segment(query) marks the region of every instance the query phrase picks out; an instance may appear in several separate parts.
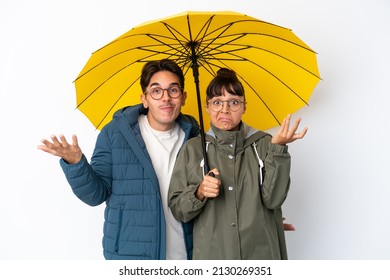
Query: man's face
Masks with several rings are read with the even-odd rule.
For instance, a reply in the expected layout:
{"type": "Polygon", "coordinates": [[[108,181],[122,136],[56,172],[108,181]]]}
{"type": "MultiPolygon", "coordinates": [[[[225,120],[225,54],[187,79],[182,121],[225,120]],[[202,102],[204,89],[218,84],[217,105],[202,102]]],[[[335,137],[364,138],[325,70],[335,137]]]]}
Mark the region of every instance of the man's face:
{"type": "Polygon", "coordinates": [[[181,106],[185,105],[186,94],[187,93],[183,91],[177,98],[170,97],[167,90],[164,90],[161,99],[156,100],[152,98],[151,94],[147,93],[152,90],[158,88],[167,89],[174,86],[179,87],[179,80],[177,76],[171,72],[167,71],[160,71],[153,75],[148,86],[146,90],[146,94],[141,95],[141,100],[145,108],[149,109],[147,117],[150,125],[153,129],[161,131],[165,131],[171,129],[181,110],[181,106]]]}

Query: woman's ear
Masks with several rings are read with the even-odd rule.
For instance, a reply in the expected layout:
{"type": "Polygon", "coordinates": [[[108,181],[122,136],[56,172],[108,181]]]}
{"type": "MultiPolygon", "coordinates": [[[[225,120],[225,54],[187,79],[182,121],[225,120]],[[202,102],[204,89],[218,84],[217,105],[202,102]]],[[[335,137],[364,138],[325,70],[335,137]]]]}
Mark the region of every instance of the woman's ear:
{"type": "Polygon", "coordinates": [[[206,99],[205,106],[206,111],[210,116],[210,111],[208,106],[208,102],[206,99]]]}

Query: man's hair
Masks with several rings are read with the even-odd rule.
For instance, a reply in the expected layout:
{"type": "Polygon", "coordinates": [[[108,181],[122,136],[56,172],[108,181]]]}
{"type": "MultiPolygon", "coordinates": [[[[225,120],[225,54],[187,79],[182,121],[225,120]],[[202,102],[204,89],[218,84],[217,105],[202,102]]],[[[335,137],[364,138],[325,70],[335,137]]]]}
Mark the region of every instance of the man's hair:
{"type": "Polygon", "coordinates": [[[141,74],[140,80],[140,84],[143,92],[145,92],[147,87],[148,86],[153,75],[158,72],[163,71],[168,71],[176,75],[179,79],[179,85],[183,90],[184,88],[184,75],[180,66],[173,61],[174,60],[166,59],[161,59],[163,60],[154,61],[150,61],[146,63],[143,67],[141,74]]]}

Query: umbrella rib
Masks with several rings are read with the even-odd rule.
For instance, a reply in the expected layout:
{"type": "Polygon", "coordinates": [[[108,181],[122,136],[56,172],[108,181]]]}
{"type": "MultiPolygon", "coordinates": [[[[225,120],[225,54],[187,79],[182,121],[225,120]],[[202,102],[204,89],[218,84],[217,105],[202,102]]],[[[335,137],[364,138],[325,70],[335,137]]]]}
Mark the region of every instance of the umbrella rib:
{"type": "MultiPolygon", "coordinates": [[[[209,29],[213,17],[210,17],[205,24],[201,29],[196,38],[204,31],[204,35],[200,37],[202,42],[204,42],[204,39],[209,35],[219,30],[223,29],[219,34],[212,39],[209,43],[202,47],[202,50],[198,51],[198,55],[199,61],[202,67],[208,72],[215,75],[214,71],[211,71],[212,67],[210,67],[211,63],[209,63],[211,57],[215,58],[216,61],[222,63],[225,67],[230,68],[226,64],[222,62],[222,59],[217,59],[214,54],[210,54],[210,51],[216,50],[221,48],[225,45],[228,45],[235,41],[236,41],[245,36],[249,33],[235,34],[229,36],[237,36],[229,41],[223,44],[219,44],[217,48],[210,48],[209,46],[213,44],[216,40],[223,37],[224,38],[229,37],[221,35],[228,31],[227,30],[237,22],[230,23],[223,27],[217,29],[208,34],[206,33],[209,29]],[[207,48],[209,56],[206,60],[204,53],[207,48]],[[205,64],[209,66],[208,69],[204,66],[205,64]],[[201,54],[199,57],[199,53],[201,54]]],[[[261,101],[280,126],[280,123],[278,119],[266,103],[250,84],[244,78],[239,75],[244,82],[251,88],[261,101]]],[[[251,46],[243,45],[242,44],[242,48],[227,52],[225,51],[219,51],[224,54],[228,53],[236,58],[228,59],[231,60],[250,61],[245,58],[232,53],[244,49],[251,48],[251,46]]],[[[254,64],[259,67],[274,77],[298,97],[302,101],[307,104],[297,93],[275,75],[263,67],[255,63],[254,64]]],[[[272,36],[267,34],[254,33],[258,35],[269,36],[277,39],[281,39],[294,44],[301,47],[308,49],[303,46],[276,36],[272,36]]],[[[292,61],[276,53],[269,51],[271,53],[289,61],[292,61]]],[[[304,69],[310,73],[316,76],[308,70],[294,62],[298,66],[304,69]]],[[[202,46],[201,42],[198,46],[198,47],[202,46]]],[[[227,59],[223,59],[224,61],[229,60],[227,59]]],[[[267,51],[269,50],[261,49],[267,51]]],[[[252,61],[249,62],[253,63],[252,61]]]]}
{"type": "MultiPolygon", "coordinates": [[[[261,101],[265,107],[266,107],[268,111],[273,117],[279,125],[281,124],[277,117],[276,116],[271,109],[260,95],[248,82],[247,80],[240,75],[238,73],[238,75],[252,90],[261,101]]],[[[305,101],[304,103],[307,105],[308,105],[305,101]]],[[[301,97],[300,99],[302,100],[301,97]]]]}
{"type": "MultiPolygon", "coordinates": [[[[208,66],[208,60],[210,60],[210,57],[213,57],[218,61],[222,63],[220,59],[216,59],[214,54],[210,54],[210,50],[214,50],[219,49],[224,46],[245,36],[251,33],[234,34],[229,36],[237,36],[228,42],[221,44],[216,48],[209,48],[209,46],[219,38],[228,36],[221,36],[235,23],[230,23],[223,27],[223,30],[216,36],[205,46],[202,47],[203,52],[208,49],[209,56],[207,60],[203,55],[199,56],[200,51],[198,54],[199,61],[204,61],[208,66]]],[[[298,93],[297,93],[284,82],[274,74],[260,65],[253,62],[245,58],[235,54],[229,52],[230,55],[235,56],[235,60],[236,59],[244,61],[248,61],[267,72],[281,83],[293,93],[297,97],[305,104],[308,105],[307,102],[300,97],[298,93]]],[[[280,124],[279,120],[277,118],[266,103],[248,82],[244,79],[243,79],[248,86],[252,89],[270,113],[274,117],[276,121],[280,124]]],[[[198,37],[202,31],[207,32],[201,38],[202,42],[206,36],[213,17],[210,17],[206,23],[201,29],[197,36],[198,37]]],[[[305,47],[285,39],[276,36],[272,36],[267,34],[257,33],[253,33],[258,35],[269,36],[277,39],[281,39],[287,42],[292,43],[300,47],[306,48],[305,47]]],[[[274,52],[269,52],[289,61],[293,62],[292,61],[274,52]]],[[[317,76],[303,67],[295,63],[298,66],[304,69],[310,73],[317,76]]],[[[222,29],[221,27],[208,34],[210,34],[222,29]]],[[[225,50],[225,52],[221,51],[221,53],[227,53],[225,50]]],[[[268,50],[262,49],[266,52],[268,50]]],[[[189,28],[190,32],[192,30],[189,28]]],[[[260,47],[256,49],[261,49],[260,47]]],[[[197,45],[201,46],[201,44],[197,45]]]]}
{"type": "MultiPolygon", "coordinates": [[[[176,55],[179,58],[185,56],[183,57],[187,57],[184,55],[189,53],[188,52],[187,49],[180,39],[175,36],[171,31],[172,30],[168,29],[175,38],[182,48],[178,48],[171,44],[170,45],[157,38],[158,36],[159,35],[149,34],[148,35],[148,36],[157,42],[161,43],[160,44],[169,48],[169,51],[175,51],[179,53],[181,55],[177,55],[177,53],[172,54],[172,55],[176,55]]],[[[151,51],[153,51],[154,50],[144,49],[141,46],[140,49],[151,51]]],[[[162,53],[166,54],[166,52],[160,52],[158,53],[162,53]]],[[[187,56],[188,58],[188,55],[187,56]]]]}
{"type": "MultiPolygon", "coordinates": [[[[85,97],[77,106],[78,109],[85,101],[86,101],[101,87],[111,79],[119,73],[125,69],[131,66],[131,65],[136,63],[140,61],[135,61],[131,63],[122,68],[115,72],[101,83],[85,97]]],[[[130,85],[132,86],[135,82],[135,81],[130,85]]]]}
{"type": "MultiPolygon", "coordinates": [[[[145,48],[147,47],[135,47],[133,48],[127,49],[112,55],[106,58],[95,65],[86,71],[82,74],[78,76],[75,80],[76,81],[96,68],[100,66],[111,59],[122,54],[135,50],[141,50],[139,49],[145,50],[152,51],[145,48]]],[[[137,34],[137,36],[147,36],[166,47],[170,48],[170,50],[175,50],[181,53],[184,53],[181,51],[177,48],[172,48],[172,45],[167,44],[160,40],[159,40],[151,34],[137,34]]],[[[150,45],[149,47],[160,46],[158,45],[150,45]]],[[[163,52],[159,52],[155,51],[155,53],[161,53],[163,52]]],[[[104,48],[99,49],[100,50],[104,48]]]]}
{"type": "MultiPolygon", "coordinates": [[[[276,79],[287,88],[299,99],[306,105],[308,105],[308,103],[296,92],[291,88],[284,82],[271,72],[260,65],[253,62],[249,60],[246,60],[251,63],[262,69],[268,73],[276,79]]],[[[280,123],[278,119],[274,114],[267,104],[250,84],[246,79],[237,73],[237,74],[253,91],[274,118],[280,125],[280,123]]],[[[208,65],[213,65],[217,67],[220,67],[220,65],[213,64],[209,63],[210,59],[206,60],[201,61],[208,65]]],[[[231,69],[231,67],[230,67],[221,60],[217,59],[214,59],[217,61],[221,63],[225,67],[231,69]]],[[[202,65],[204,69],[210,73],[204,66],[204,64],[200,64],[202,65]]],[[[244,59],[245,61],[245,58],[241,58],[244,59]]]]}
{"type": "Polygon", "coordinates": [[[282,84],[287,88],[299,99],[305,104],[308,105],[306,101],[296,92],[283,81],[273,73],[259,64],[249,60],[247,61],[253,64],[262,69],[268,73],[282,84]]]}
{"type": "MultiPolygon", "coordinates": [[[[306,47],[286,39],[276,36],[268,34],[262,33],[252,32],[232,34],[222,36],[227,30],[235,24],[244,21],[244,20],[232,22],[216,29],[211,32],[207,34],[210,25],[213,18],[212,15],[206,22],[201,29],[197,36],[197,38],[204,29],[204,35],[200,37],[202,43],[206,37],[222,29],[220,33],[212,38],[209,43],[202,47],[202,51],[199,51],[200,57],[205,57],[204,53],[210,53],[211,51],[215,51],[227,45],[231,46],[233,42],[238,40],[248,35],[266,36],[284,41],[305,49],[313,53],[316,53],[309,48],[306,47]],[[217,40],[226,38],[234,35],[234,38],[222,44],[217,44],[217,47],[212,48],[208,47],[213,44],[217,40]]],[[[220,54],[225,54],[234,52],[249,48],[253,48],[267,52],[277,56],[290,62],[311,74],[312,75],[320,79],[320,77],[303,66],[291,60],[284,56],[272,51],[266,49],[248,45],[243,45],[237,44],[237,46],[241,46],[243,48],[229,51],[220,51],[220,54]]],[[[269,24],[280,28],[287,29],[277,25],[262,21],[254,21],[269,24]]],[[[197,45],[200,47],[202,44],[197,45]]],[[[247,60],[246,58],[241,60],[247,60]]],[[[251,19],[247,21],[252,21],[251,19]]],[[[213,54],[214,56],[217,54],[213,54]]]]}
{"type": "MultiPolygon", "coordinates": [[[[207,36],[212,36],[212,41],[214,41],[219,38],[223,38],[227,36],[232,36],[230,35],[222,36],[220,35],[224,33],[227,31],[232,27],[237,24],[244,22],[257,22],[259,23],[271,25],[285,30],[291,31],[292,30],[278,25],[263,21],[257,20],[253,20],[249,19],[247,20],[241,20],[230,22],[222,26],[221,26],[202,37],[204,38],[207,36]],[[216,36],[211,35],[217,32],[222,29],[222,31],[216,36]]],[[[241,34],[247,35],[245,34],[255,35],[266,36],[285,41],[286,42],[290,43],[305,49],[311,52],[315,53],[312,49],[300,44],[284,38],[270,34],[254,32],[248,32],[246,33],[238,33],[241,34]]],[[[234,35],[239,35],[237,34],[231,34],[234,35]]]]}
{"type": "MultiPolygon", "coordinates": [[[[320,79],[320,77],[308,69],[296,62],[282,55],[267,49],[249,45],[245,44],[232,44],[232,42],[236,41],[243,37],[247,35],[263,35],[267,36],[266,34],[254,33],[244,33],[240,34],[233,34],[228,36],[236,36],[235,38],[229,41],[222,44],[218,44],[217,46],[213,48],[209,48],[205,53],[209,53],[213,51],[220,50],[220,52],[212,54],[212,55],[225,54],[230,54],[234,52],[240,51],[245,49],[252,48],[266,52],[272,54],[292,63],[297,66],[306,71],[315,77],[320,79]],[[233,50],[223,51],[225,50],[221,50],[220,49],[225,46],[233,46],[242,47],[233,50]]],[[[305,49],[311,51],[309,52],[315,53],[315,52],[309,49],[305,48],[305,49]]],[[[272,36],[272,37],[277,38],[279,37],[272,36]]],[[[289,41],[287,42],[294,43],[290,41],[289,41]]],[[[302,46],[295,44],[296,45],[302,47],[302,46]]],[[[207,45],[210,46],[210,44],[207,45]]]]}
{"type": "MultiPolygon", "coordinates": [[[[263,104],[279,125],[281,124],[280,122],[271,109],[267,104],[257,92],[250,84],[247,80],[238,73],[236,73],[245,83],[250,88],[251,88],[256,95],[261,101],[263,104]]],[[[208,60],[202,60],[203,63],[201,65],[208,73],[214,76],[215,76],[215,71],[211,70],[213,69],[212,66],[217,67],[221,67],[221,65],[218,65],[214,63],[210,63],[210,61],[208,60]],[[207,65],[208,67],[204,66],[207,65]]],[[[224,67],[231,69],[231,67],[230,67],[223,62],[219,60],[216,61],[220,62],[224,67]]]]}
{"type": "MultiPolygon", "coordinates": [[[[244,58],[238,55],[234,54],[236,52],[251,48],[263,51],[279,57],[295,65],[310,74],[319,79],[321,79],[318,75],[314,73],[307,68],[292,60],[282,55],[267,49],[261,48],[254,46],[246,45],[242,45],[236,44],[237,48],[237,49],[225,51],[222,50],[217,53],[212,53],[208,58],[204,55],[202,56],[207,58],[204,59],[212,59],[209,57],[213,57],[213,59],[231,61],[251,61],[249,60],[244,58]],[[220,54],[229,54],[233,56],[235,57],[233,58],[215,58],[220,54]]],[[[209,53],[212,51],[216,50],[218,48],[210,49],[210,50],[206,52],[209,53]]],[[[235,44],[231,44],[230,46],[234,45],[235,44]]]]}
{"type": "MultiPolygon", "coordinates": [[[[265,71],[280,82],[281,83],[293,93],[301,100],[306,104],[308,103],[300,97],[298,93],[297,93],[284,82],[280,79],[274,74],[270,71],[259,64],[247,59],[244,57],[237,55],[238,54],[229,53],[232,57],[236,57],[229,60],[245,61],[249,62],[264,70],[265,71]]],[[[312,73],[311,71],[289,59],[276,53],[263,49],[262,50],[269,52],[282,58],[290,62],[304,70],[316,77],[319,78],[316,74],[312,73]]],[[[220,61],[226,61],[230,59],[221,59],[217,58],[212,54],[208,54],[210,55],[206,58],[202,58],[201,60],[206,62],[208,60],[215,59],[213,60],[220,61]]]]}
{"type": "Polygon", "coordinates": [[[128,86],[124,92],[122,92],[118,99],[115,101],[111,107],[104,116],[101,120],[96,127],[99,128],[100,126],[109,114],[111,111],[112,113],[112,111],[115,106],[120,100],[134,84],[135,82],[139,80],[139,77],[128,86]]]}
{"type": "MultiPolygon", "coordinates": [[[[90,68],[82,74],[77,77],[74,81],[75,82],[93,70],[104,64],[106,62],[114,58],[115,57],[130,51],[132,51],[140,48],[136,47],[138,48],[133,48],[124,50],[120,52],[110,56],[101,61],[92,67],[90,68]]],[[[122,69],[120,71],[124,69],[122,67],[122,69]]],[[[136,62],[138,61],[133,61],[136,62]]],[[[128,66],[124,67],[125,68],[128,66]]]]}

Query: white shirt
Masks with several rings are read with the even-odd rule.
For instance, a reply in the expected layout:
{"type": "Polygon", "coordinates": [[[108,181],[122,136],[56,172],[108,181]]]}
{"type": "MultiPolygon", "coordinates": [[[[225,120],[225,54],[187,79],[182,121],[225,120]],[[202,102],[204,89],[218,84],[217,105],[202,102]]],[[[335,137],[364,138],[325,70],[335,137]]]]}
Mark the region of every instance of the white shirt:
{"type": "Polygon", "coordinates": [[[160,190],[166,223],[166,259],[168,260],[187,259],[186,248],[185,248],[183,228],[181,222],[177,221],[172,214],[168,205],[168,190],[171,176],[178,152],[184,140],[185,135],[184,132],[176,122],[170,130],[166,131],[159,131],[154,129],[150,126],[146,115],[140,115],[138,119],[142,136],[152,161],[153,166],[159,180],[160,190]]]}

